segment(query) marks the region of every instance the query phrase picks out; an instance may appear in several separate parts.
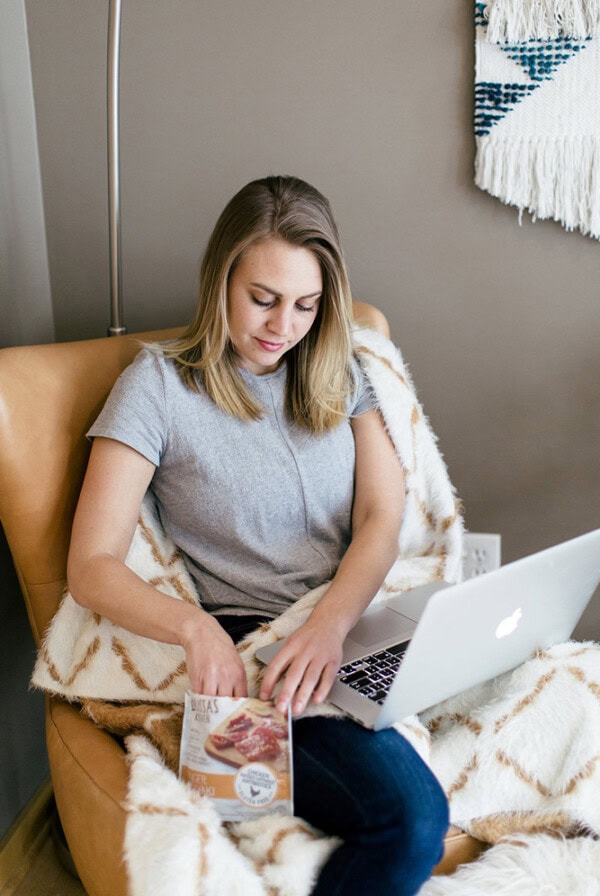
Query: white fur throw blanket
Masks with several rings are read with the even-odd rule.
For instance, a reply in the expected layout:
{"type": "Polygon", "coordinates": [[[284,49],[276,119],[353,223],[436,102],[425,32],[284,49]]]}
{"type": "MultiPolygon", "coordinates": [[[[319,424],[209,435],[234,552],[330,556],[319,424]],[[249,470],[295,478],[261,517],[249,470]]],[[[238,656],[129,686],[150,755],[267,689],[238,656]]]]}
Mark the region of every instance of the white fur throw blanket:
{"type": "MultiPolygon", "coordinates": [[[[449,797],[452,822],[493,846],[476,862],[462,867],[451,877],[434,877],[422,887],[419,896],[600,896],[600,645],[567,643],[541,653],[519,668],[428,711],[421,719],[421,754],[427,756],[449,797]]],[[[166,769],[157,750],[139,735],[127,741],[132,763],[125,852],[134,896],[170,896],[174,893],[198,896],[308,896],[317,871],[338,842],[322,837],[298,819],[269,818],[230,826],[227,834],[207,800],[199,798],[166,769]]]]}
{"type": "MultiPolygon", "coordinates": [[[[581,837],[563,842],[547,834],[600,831],[594,796],[600,782],[600,649],[594,645],[561,645],[510,673],[399,727],[436,771],[448,793],[453,821],[492,844],[505,834],[520,834],[491,848],[480,861],[449,878],[434,878],[422,889],[422,896],[489,893],[600,894],[587,885],[586,867],[598,859],[596,841],[581,837]],[[553,889],[560,871],[585,883],[583,889],[553,889]]],[[[224,827],[209,802],[176,777],[183,694],[188,686],[183,649],[140,638],[79,607],[67,594],[41,647],[33,676],[33,685],[83,703],[85,712],[110,730],[126,736],[130,765],[125,852],[131,896],[308,896],[319,869],[338,842],[322,836],[299,819],[271,817],[224,827]]],[[[461,566],[462,522],[444,464],[398,351],[385,339],[367,331],[358,334],[360,358],[371,380],[407,477],[407,504],[399,543],[399,557],[377,598],[436,578],[459,579],[461,566]]],[[[153,503],[145,502],[127,562],[142,576],[179,600],[198,600],[181,557],[160,527],[153,503]]],[[[256,689],[261,669],[252,656],[257,646],[286,634],[301,623],[324,592],[325,586],[308,594],[281,617],[240,644],[252,690],[256,689]]]]}

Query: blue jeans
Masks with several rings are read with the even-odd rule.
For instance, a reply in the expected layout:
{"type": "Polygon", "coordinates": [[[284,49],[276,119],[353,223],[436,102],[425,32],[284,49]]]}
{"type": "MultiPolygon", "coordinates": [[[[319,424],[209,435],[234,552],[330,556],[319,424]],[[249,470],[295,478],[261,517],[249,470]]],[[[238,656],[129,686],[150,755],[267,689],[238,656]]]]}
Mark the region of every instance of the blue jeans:
{"type": "Polygon", "coordinates": [[[326,833],[339,836],[344,843],[334,851],[322,870],[312,892],[316,896],[413,896],[428,878],[443,854],[443,839],[449,824],[447,800],[436,778],[405,738],[392,729],[372,732],[347,719],[314,717],[295,721],[293,744],[295,813],[326,833]]]}

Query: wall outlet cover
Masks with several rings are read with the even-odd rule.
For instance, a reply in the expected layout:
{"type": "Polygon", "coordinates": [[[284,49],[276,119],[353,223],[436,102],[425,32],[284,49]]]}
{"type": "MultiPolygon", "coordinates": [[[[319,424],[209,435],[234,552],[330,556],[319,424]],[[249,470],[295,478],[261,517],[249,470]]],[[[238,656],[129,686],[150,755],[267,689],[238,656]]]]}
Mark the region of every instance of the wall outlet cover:
{"type": "Polygon", "coordinates": [[[493,533],[477,533],[467,532],[464,537],[463,570],[463,579],[472,578],[497,569],[501,564],[501,535],[493,533]]]}

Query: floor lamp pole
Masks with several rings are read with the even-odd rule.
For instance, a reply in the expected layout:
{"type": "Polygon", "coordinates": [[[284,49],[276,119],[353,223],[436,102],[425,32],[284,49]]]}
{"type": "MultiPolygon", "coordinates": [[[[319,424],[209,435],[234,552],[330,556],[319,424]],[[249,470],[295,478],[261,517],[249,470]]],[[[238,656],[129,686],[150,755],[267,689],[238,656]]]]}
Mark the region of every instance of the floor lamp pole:
{"type": "Polygon", "coordinates": [[[111,323],[107,330],[110,337],[127,333],[122,321],[121,235],[120,195],[119,116],[119,79],[120,55],[121,0],[109,0],[108,55],[107,82],[107,119],[108,155],[109,217],[109,249],[110,267],[111,323]]]}

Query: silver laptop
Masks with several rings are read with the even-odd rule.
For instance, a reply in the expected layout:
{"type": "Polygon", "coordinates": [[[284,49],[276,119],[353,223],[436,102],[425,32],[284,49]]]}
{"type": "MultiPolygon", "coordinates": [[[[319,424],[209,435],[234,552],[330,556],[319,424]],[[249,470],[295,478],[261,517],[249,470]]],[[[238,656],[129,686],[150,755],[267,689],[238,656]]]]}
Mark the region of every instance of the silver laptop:
{"type": "MultiPolygon", "coordinates": [[[[538,650],[569,639],[600,581],[600,528],[457,585],[438,582],[412,590],[367,610],[344,642],[343,664],[328,699],[366,727],[379,730],[518,665],[538,650]]],[[[257,650],[257,658],[266,663],[282,648],[283,640],[257,650]]]]}

